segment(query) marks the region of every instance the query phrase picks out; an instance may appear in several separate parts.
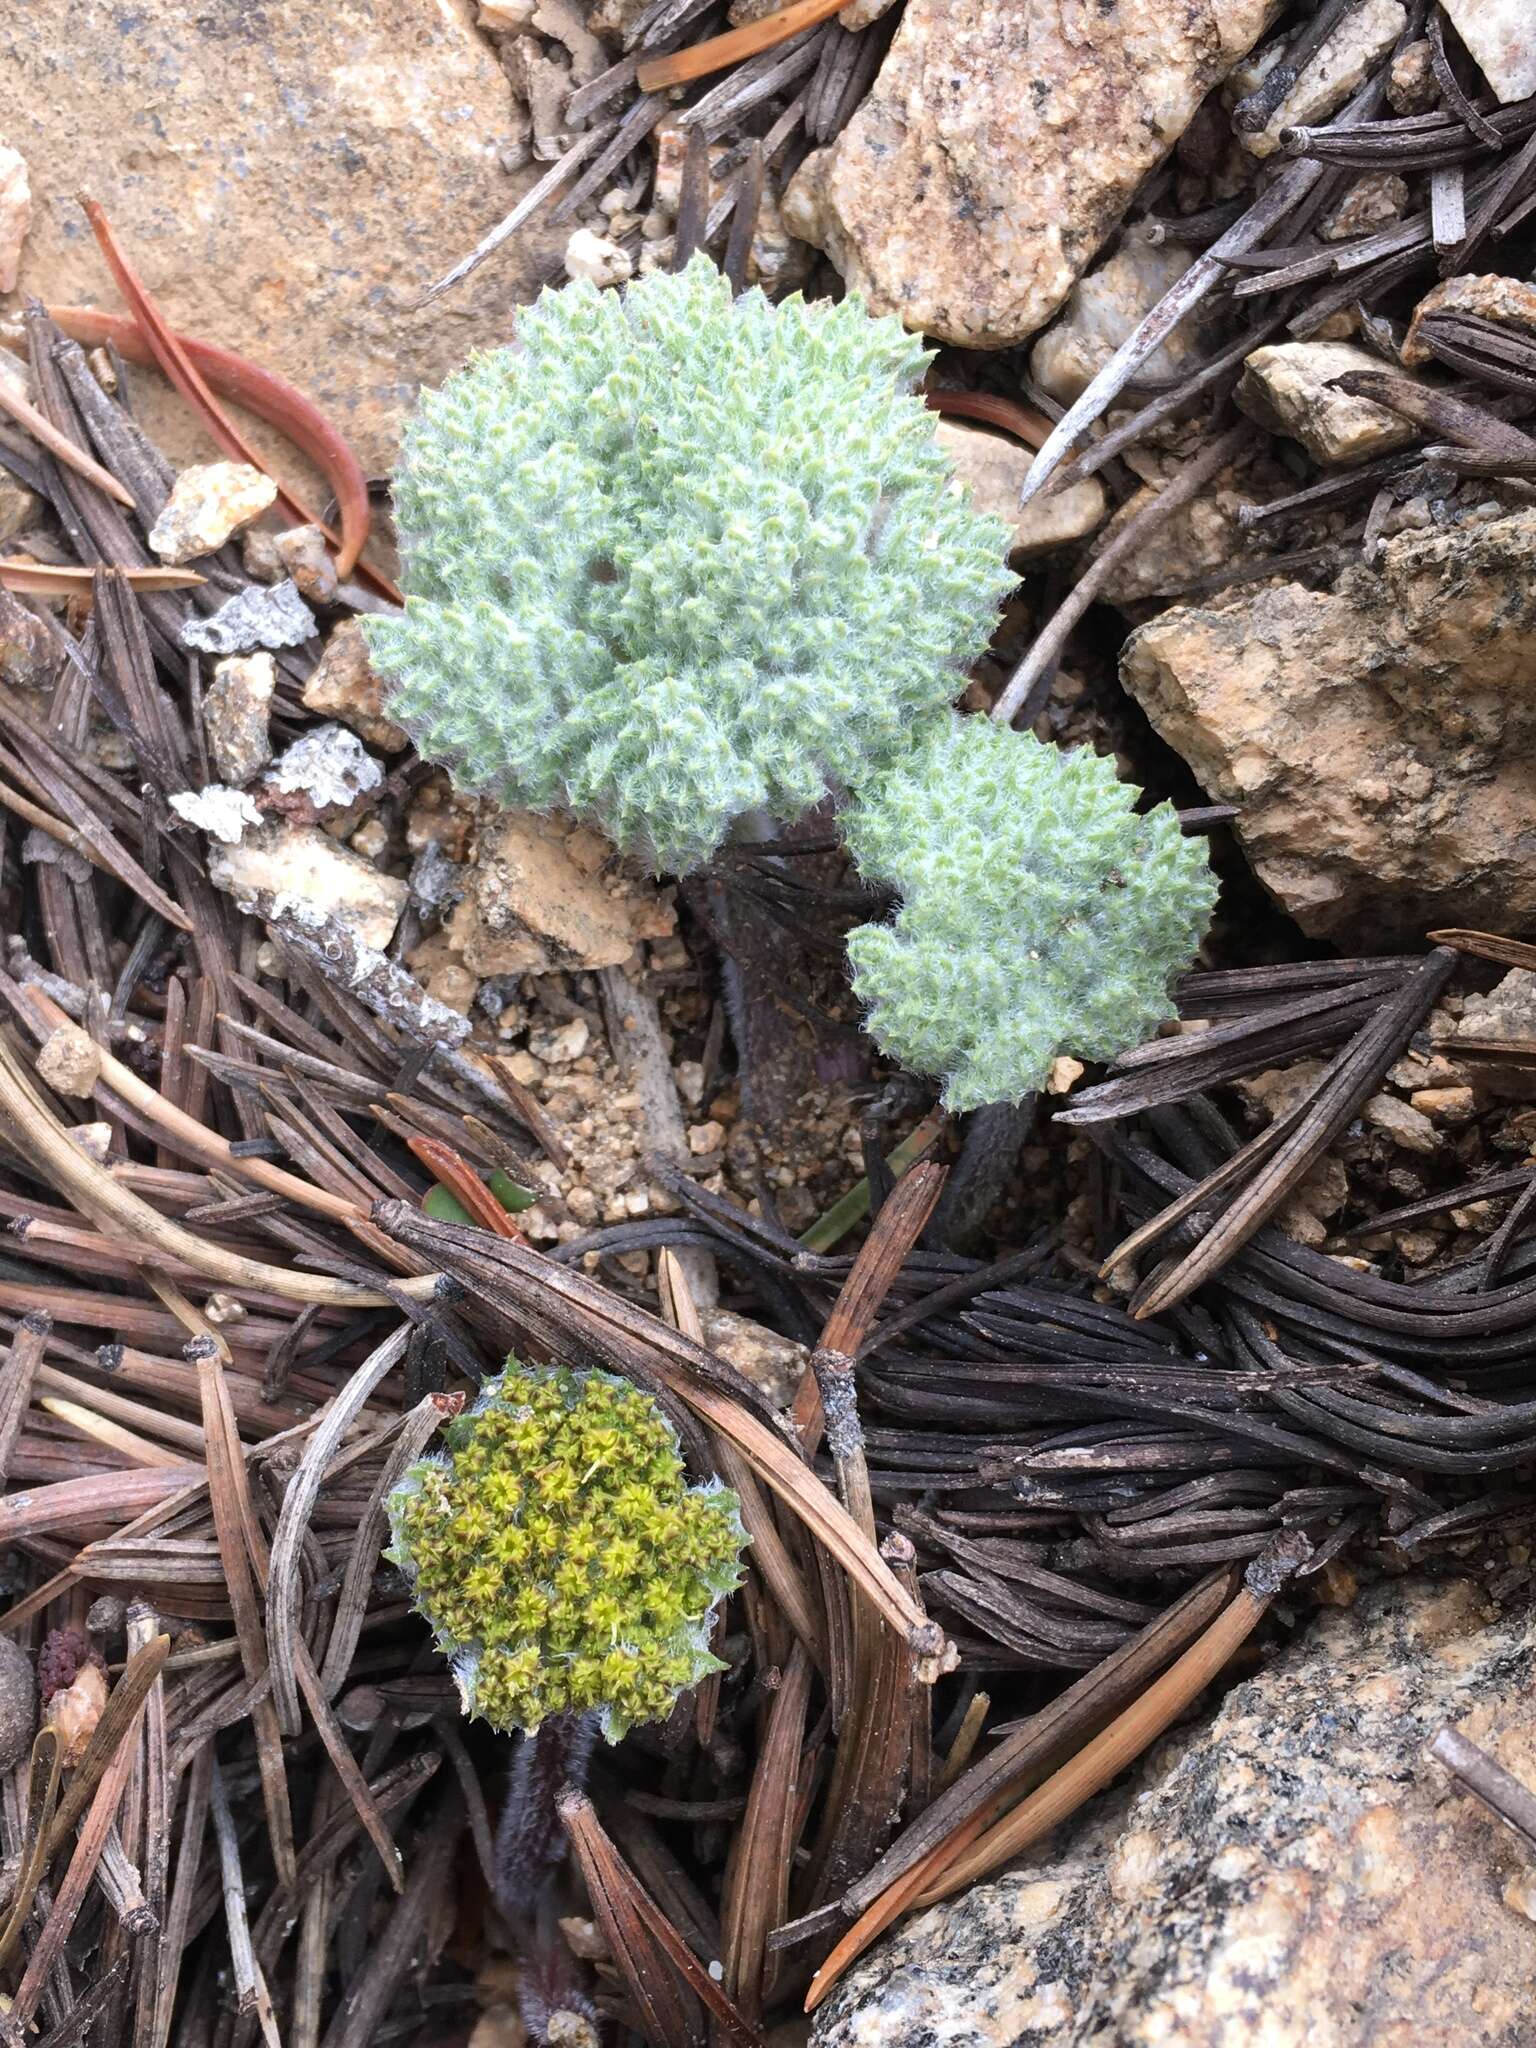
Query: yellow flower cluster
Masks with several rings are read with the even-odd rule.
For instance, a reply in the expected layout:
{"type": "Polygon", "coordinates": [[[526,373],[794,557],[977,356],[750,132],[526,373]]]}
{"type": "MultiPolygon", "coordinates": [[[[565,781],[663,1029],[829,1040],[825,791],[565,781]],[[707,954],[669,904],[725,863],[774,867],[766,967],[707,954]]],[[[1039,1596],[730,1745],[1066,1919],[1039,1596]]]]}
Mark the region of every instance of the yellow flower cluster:
{"type": "Polygon", "coordinates": [[[740,1581],[739,1554],[745,1541],[735,1496],[721,1486],[689,1487],[675,1433],[653,1399],[626,1381],[603,1374],[531,1370],[510,1359],[506,1373],[485,1385],[477,1405],[450,1428],[445,1453],[416,1464],[389,1500],[394,1559],[413,1577],[416,1602],[453,1664],[466,1708],[502,1730],[535,1728],[550,1713],[600,1709],[608,1739],[617,1741],[630,1724],[664,1716],[680,1692],[720,1665],[706,1647],[710,1610],[740,1581]]]}

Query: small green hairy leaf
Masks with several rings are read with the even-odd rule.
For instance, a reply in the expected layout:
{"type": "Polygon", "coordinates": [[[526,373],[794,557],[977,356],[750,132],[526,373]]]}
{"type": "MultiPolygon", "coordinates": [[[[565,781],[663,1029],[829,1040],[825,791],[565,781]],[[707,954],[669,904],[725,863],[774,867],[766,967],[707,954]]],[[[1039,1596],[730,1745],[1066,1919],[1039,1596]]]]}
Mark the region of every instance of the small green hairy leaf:
{"type": "Polygon", "coordinates": [[[415,1600],[452,1664],[465,1709],[504,1731],[535,1728],[550,1713],[599,1711],[607,1738],[616,1742],[632,1723],[664,1717],[680,1692],[721,1666],[707,1648],[711,1611],[739,1582],[744,1534],[735,1495],[719,1485],[689,1487],[675,1432],[654,1400],[625,1380],[597,1372],[535,1371],[512,1359],[501,1377],[486,1382],[474,1407],[450,1426],[444,1451],[413,1466],[389,1500],[393,1557],[413,1580],[415,1600]]]}
{"type": "Polygon", "coordinates": [[[682,275],[644,278],[621,296],[580,282],[547,293],[519,315],[517,346],[482,355],[421,403],[394,483],[408,599],[404,614],[365,621],[373,659],[392,687],[390,709],[428,759],[447,765],[459,788],[532,810],[559,806],[597,824],[623,849],[676,872],[704,861],[748,811],[791,820],[836,786],[854,786],[901,756],[916,721],[941,714],[986,643],[1008,576],[1005,528],[971,508],[934,436],[934,417],[911,391],[929,358],[894,318],[871,320],[860,302],[774,305],[756,290],[739,298],[702,255],[682,275]]]}
{"type": "Polygon", "coordinates": [[[1216,888],[1202,841],[1184,838],[1171,805],[1136,813],[1137,790],[1117,780],[1112,763],[1086,749],[1062,750],[978,717],[937,719],[911,756],[857,791],[841,822],[861,873],[898,891],[902,901],[891,923],[856,928],[847,945],[869,1031],[884,1051],[917,1072],[943,1078],[945,1106],[958,1111],[1021,1098],[1040,1086],[1058,1053],[1105,1060],[1137,1043],[1171,1012],[1168,979],[1190,965],[1214,905],[1216,888]]]}

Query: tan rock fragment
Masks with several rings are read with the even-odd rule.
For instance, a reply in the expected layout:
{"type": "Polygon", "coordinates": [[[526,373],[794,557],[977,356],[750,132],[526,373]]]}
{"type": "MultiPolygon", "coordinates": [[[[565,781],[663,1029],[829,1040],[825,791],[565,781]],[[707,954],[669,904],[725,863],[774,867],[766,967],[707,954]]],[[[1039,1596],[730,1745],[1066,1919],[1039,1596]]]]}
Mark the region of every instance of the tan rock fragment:
{"type": "Polygon", "coordinates": [[[335,598],[338,582],[334,559],[328,549],[321,529],[312,523],[282,531],[274,537],[274,548],[279,560],[305,600],[310,604],[324,606],[335,598]]]}
{"type": "Polygon", "coordinates": [[[182,471],[147,538],[150,549],[166,563],[185,564],[217,550],[235,533],[261,515],[277,498],[276,482],[248,464],[228,461],[192,466],[182,471]]]}
{"type": "MultiPolygon", "coordinates": [[[[1030,354],[1031,375],[1044,391],[1064,405],[1072,404],[1144,317],[1190,267],[1193,252],[1171,244],[1158,246],[1131,230],[1112,257],[1077,280],[1060,315],[1035,343],[1030,354]]],[[[1151,381],[1175,377],[1197,344],[1188,321],[1182,321],[1148,359],[1139,374],[1151,381]]]]}
{"type": "Polygon", "coordinates": [[[1434,74],[1431,46],[1426,38],[1420,37],[1411,43],[1394,58],[1388,73],[1387,98],[1394,111],[1406,115],[1431,111],[1438,98],[1438,83],[1434,74]]]}
{"type": "Polygon", "coordinates": [[[705,1341],[709,1349],[732,1364],[764,1392],[776,1406],[787,1407],[792,1400],[809,1359],[808,1348],[741,1315],[716,1307],[702,1310],[705,1341]]]}
{"type": "MultiPolygon", "coordinates": [[[[1183,588],[1225,569],[1230,563],[1256,552],[1254,540],[1238,526],[1238,510],[1249,498],[1234,468],[1222,472],[1202,493],[1160,520],[1141,546],[1112,568],[1100,591],[1105,601],[1124,606],[1183,588]]],[[[1119,506],[1104,529],[1103,544],[1109,546],[1127,523],[1155,499],[1161,486],[1149,484],[1119,506]]]]}
{"type": "Polygon", "coordinates": [[[1409,1098],[1410,1106],[1434,1122],[1457,1126],[1470,1122],[1476,1112],[1475,1091],[1468,1085],[1417,1089],[1409,1098]]]}
{"type": "Polygon", "coordinates": [[[109,1693],[106,1672],[95,1662],[82,1663],[72,1683],[55,1691],[46,1704],[43,1715],[43,1724],[58,1730],[61,1764],[69,1769],[81,1761],[104,1711],[109,1693]]]}
{"type": "Polygon", "coordinates": [[[1317,462],[1327,465],[1360,462],[1413,441],[1420,429],[1389,409],[1333,388],[1333,380],[1351,371],[1380,369],[1380,360],[1347,343],[1308,341],[1263,346],[1248,356],[1235,394],[1238,405],[1260,424],[1298,439],[1317,462]]]}
{"type": "Polygon", "coordinates": [[[275,899],[275,915],[291,905],[341,921],[363,946],[382,952],[388,945],[409,893],[405,880],[384,874],[316,827],[279,823],[247,834],[236,847],[211,842],[206,850],[210,880],[243,904],[260,892],[275,899]]]}
{"type": "Polygon", "coordinates": [[[1481,319],[1522,331],[1528,339],[1536,329],[1536,287],[1517,278],[1494,274],[1452,276],[1433,287],[1415,307],[1402,347],[1402,361],[1411,366],[1433,361],[1433,355],[1420,333],[1425,320],[1441,315],[1481,319]]]}
{"type": "Polygon", "coordinates": [[[275,666],[272,654],[262,651],[249,656],[227,658],[218,662],[204,699],[203,712],[215,774],[225,783],[239,787],[250,781],[273,757],[268,720],[275,686],[275,666]]]}
{"type": "Polygon", "coordinates": [[[536,0],[478,0],[477,25],[488,33],[495,35],[524,33],[532,26],[536,0]]]}
{"type": "Polygon", "coordinates": [[[1423,1155],[1429,1155],[1438,1150],[1442,1138],[1428,1116],[1400,1098],[1382,1091],[1367,1102],[1362,1113],[1366,1124],[1402,1148],[1423,1155]]]}
{"type": "Polygon", "coordinates": [[[1362,174],[1352,182],[1340,200],[1322,219],[1318,232],[1323,241],[1343,240],[1376,231],[1402,218],[1408,209],[1411,193],[1407,180],[1396,173],[1376,172],[1362,174]]]}
{"type": "Polygon", "coordinates": [[[624,962],[641,939],[666,937],[676,927],[672,896],[612,854],[606,867],[595,869],[590,865],[590,833],[562,818],[495,810],[482,825],[462,899],[447,926],[453,943],[470,971],[483,976],[616,966],[624,962]]]}
{"type": "Polygon", "coordinates": [[[785,219],[792,231],[823,249],[876,313],[897,312],[909,327],[959,345],[1002,348],[1030,336],[1052,315],[1124,212],[1138,183],[1174,144],[1205,95],[1252,45],[1274,13],[1268,0],[1121,0],[1112,8],[999,0],[910,0],[875,85],[835,144],[807,158],[785,196],[785,219]]]}
{"type": "Polygon", "coordinates": [[[1419,946],[1427,929],[1453,925],[1519,933],[1536,923],[1536,750],[1536,512],[1524,511],[1465,529],[1404,534],[1385,543],[1376,569],[1348,571],[1331,595],[1286,585],[1232,599],[1219,610],[1173,607],[1133,633],[1122,654],[1121,677],[1211,798],[1238,805],[1237,832],[1261,881],[1308,933],[1381,949],[1398,942],[1419,946]]]}
{"type": "MultiPolygon", "coordinates": [[[[21,687],[39,689],[51,674],[57,659],[52,640],[47,628],[13,593],[0,588],[0,680],[21,687]]],[[[4,490],[0,488],[0,507],[4,504],[4,490]]]]}
{"type": "Polygon", "coordinates": [[[1030,451],[1011,438],[945,419],[938,425],[935,436],[954,464],[957,476],[951,488],[968,492],[977,509],[1003,521],[1013,532],[1010,560],[1027,560],[1090,534],[1103,519],[1107,501],[1097,478],[1086,479],[1059,492],[1048,492],[1021,509],[1018,499],[1033,462],[1030,451]]]}
{"type": "Polygon", "coordinates": [[[40,1079],[55,1091],[71,1097],[84,1098],[92,1094],[100,1074],[102,1061],[101,1050],[84,1029],[72,1022],[59,1025],[44,1042],[37,1056],[37,1072],[40,1079]]]}
{"type": "Polygon", "coordinates": [[[384,713],[385,685],[370,662],[361,622],[350,618],[334,627],[319,663],[304,686],[301,698],[307,708],[345,723],[367,741],[387,752],[401,750],[407,743],[407,734],[384,713]]]}

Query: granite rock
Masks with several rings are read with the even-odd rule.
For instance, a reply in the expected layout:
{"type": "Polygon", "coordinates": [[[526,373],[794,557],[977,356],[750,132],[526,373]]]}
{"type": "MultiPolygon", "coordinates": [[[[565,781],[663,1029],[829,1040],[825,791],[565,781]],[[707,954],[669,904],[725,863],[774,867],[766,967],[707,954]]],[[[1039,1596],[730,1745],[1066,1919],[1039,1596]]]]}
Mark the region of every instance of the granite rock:
{"type": "MultiPolygon", "coordinates": [[[[1262,129],[1244,134],[1241,139],[1250,154],[1262,158],[1273,154],[1280,146],[1281,133],[1285,127],[1322,123],[1352,95],[1393,47],[1406,25],[1406,11],[1400,0],[1358,0],[1302,70],[1300,76],[1262,129]]],[[[1235,92],[1243,93],[1259,82],[1256,74],[1251,81],[1245,76],[1233,81],[1235,92]]]]}
{"type": "Polygon", "coordinates": [[[1036,332],[1055,312],[1124,212],[1138,183],[1176,142],[1202,100],[1254,43],[1275,11],[1270,0],[1126,0],[1109,7],[1072,0],[910,0],[874,87],[836,142],[806,160],[785,196],[785,219],[792,231],[826,251],[846,280],[879,313],[897,312],[909,327],[962,346],[1008,347],[1036,332]]]}
{"type": "Polygon", "coordinates": [[[1420,332],[1424,321],[1440,316],[1485,320],[1515,330],[1515,338],[1529,342],[1536,329],[1536,285],[1496,273],[1451,276],[1432,288],[1415,308],[1400,350],[1403,362],[1414,367],[1434,359],[1420,332]]]}
{"type": "Polygon", "coordinates": [[[1363,461],[1411,443],[1420,429],[1389,409],[1334,388],[1332,381],[1350,372],[1380,370],[1379,359],[1345,342],[1306,341],[1266,345],[1248,355],[1235,395],[1239,407],[1264,426],[1299,440],[1318,464],[1331,465],[1363,461]]]}
{"type": "Polygon", "coordinates": [[[1211,798],[1239,806],[1236,830],[1262,883],[1307,933],[1380,950],[1445,925],[1520,932],[1536,921],[1536,696],[1536,510],[1463,528],[1403,534],[1386,543],[1375,568],[1346,571],[1331,594],[1285,584],[1235,598],[1220,609],[1172,608],[1138,629],[1122,651],[1121,677],[1211,798]]]}
{"type": "Polygon", "coordinates": [[[349,618],[336,624],[327,640],[322,658],[303,687],[302,698],[305,707],[348,724],[365,740],[387,752],[399,751],[408,743],[405,732],[384,714],[384,683],[370,663],[362,622],[349,618]]]}
{"type": "Polygon", "coordinates": [[[953,489],[968,491],[977,509],[1003,521],[1014,531],[1009,560],[1019,564],[1092,533],[1106,515],[1106,494],[1097,478],[1089,478],[1055,492],[1048,491],[1021,509],[1019,499],[1033,461],[1030,451],[1009,437],[947,420],[937,426],[936,439],[950,457],[957,474],[953,489]]]}
{"type": "Polygon", "coordinates": [[[1469,994],[1455,1033],[1457,1039],[1536,1039],[1536,973],[1526,969],[1512,969],[1502,977],[1490,991],[1469,994]]]}
{"type": "MultiPolygon", "coordinates": [[[[1192,251],[1174,245],[1154,245],[1132,230],[1109,260],[1091,270],[1074,285],[1060,316],[1036,341],[1030,355],[1030,371],[1037,385],[1065,406],[1073,403],[1152,307],[1171,289],[1193,261],[1192,251]]],[[[1148,381],[1175,378],[1198,345],[1188,321],[1180,322],[1139,372],[1148,381]]]]}
{"type": "Polygon", "coordinates": [[[1103,1796],[1012,1871],[909,1922],[854,1971],[819,2015],[815,2048],[1475,2048],[1521,2048],[1529,2039],[1536,1932],[1519,1904],[1526,1859],[1514,1840],[1425,1758],[1425,1744],[1448,1721],[1528,1784],[1536,1783],[1536,1610],[1489,1616],[1470,1582],[1407,1580],[1372,1586],[1347,1610],[1326,1612],[1257,1676],[1233,1687],[1210,1719],[1159,1744],[1126,1787],[1103,1796]]]}
{"type": "MultiPolygon", "coordinates": [[[[401,421],[421,384],[437,385],[472,349],[505,341],[514,304],[533,297],[559,235],[521,236],[444,301],[422,305],[423,290],[510,208],[535,173],[506,174],[499,154],[517,119],[511,86],[468,0],[350,0],[342,7],[280,5],[273,0],[133,0],[132,7],[77,0],[10,0],[0,12],[0,133],[31,165],[33,216],[19,286],[52,303],[121,305],[78,206],[82,169],[130,257],[176,327],[235,349],[293,381],[348,435],[367,474],[391,467],[401,421]]],[[[136,379],[135,402],[147,430],[178,465],[209,452],[189,409],[149,372],[136,379]]],[[[320,504],[326,488],[304,474],[284,437],[257,425],[251,438],[320,504]]]]}
{"type": "Polygon", "coordinates": [[[1443,9],[1499,100],[1507,105],[1536,93],[1536,22],[1528,0],[1442,0],[1443,9]]]}

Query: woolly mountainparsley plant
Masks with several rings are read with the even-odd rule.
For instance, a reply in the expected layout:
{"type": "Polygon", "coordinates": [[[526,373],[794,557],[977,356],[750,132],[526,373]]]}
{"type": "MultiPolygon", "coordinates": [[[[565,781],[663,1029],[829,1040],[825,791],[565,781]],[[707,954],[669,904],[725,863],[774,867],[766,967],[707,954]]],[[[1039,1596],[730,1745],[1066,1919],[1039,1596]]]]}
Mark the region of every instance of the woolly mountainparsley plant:
{"type": "Polygon", "coordinates": [[[535,1371],[512,1359],[503,1376],[486,1382],[474,1407],[449,1427],[445,1451],[414,1464],[388,1501],[395,1560],[413,1579],[415,1600],[451,1661],[465,1709],[503,1731],[533,1730],[550,1714],[597,1710],[607,1739],[617,1742],[631,1724],[663,1717],[681,1692],[721,1665],[706,1647],[712,1610],[740,1581],[739,1556],[745,1540],[735,1495],[719,1485],[689,1487],[675,1432],[653,1399],[622,1379],[597,1372],[535,1371]]]}
{"type": "Polygon", "coordinates": [[[860,789],[842,817],[847,842],[863,875],[898,890],[901,904],[890,924],[860,926],[848,938],[856,990],[868,1009],[868,1027],[881,1048],[916,1072],[943,1077],[945,1105],[955,1111],[1022,1097],[1042,1084],[1057,1053],[1103,1060],[1136,1043],[1170,1013],[1168,978],[1191,963],[1217,893],[1202,842],[1184,838],[1171,805],[1136,813],[1137,790],[1117,780],[1112,763],[1086,748],[1066,751],[979,717],[939,719],[909,759],[860,789]]]}
{"type": "Polygon", "coordinates": [[[857,785],[900,756],[915,720],[940,715],[987,641],[1008,576],[1004,527],[971,509],[912,387],[930,359],[894,318],[871,319],[855,297],[836,305],[740,296],[702,255],[681,276],[652,275],[618,295],[580,281],[546,293],[519,316],[517,346],[481,355],[420,405],[394,483],[408,597],[403,615],[365,621],[372,656],[392,687],[391,713],[463,789],[528,809],[568,808],[659,869],[683,871],[705,860],[746,812],[788,821],[821,799],[829,785],[857,785]]]}

